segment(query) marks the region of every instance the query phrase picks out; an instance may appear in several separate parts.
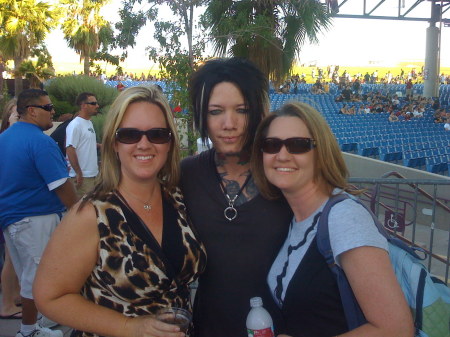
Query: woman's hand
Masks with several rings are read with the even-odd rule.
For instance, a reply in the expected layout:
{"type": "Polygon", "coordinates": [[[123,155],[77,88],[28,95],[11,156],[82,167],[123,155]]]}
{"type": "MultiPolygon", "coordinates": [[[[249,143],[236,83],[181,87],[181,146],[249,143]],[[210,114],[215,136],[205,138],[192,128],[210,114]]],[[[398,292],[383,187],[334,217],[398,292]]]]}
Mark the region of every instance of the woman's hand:
{"type": "Polygon", "coordinates": [[[147,315],[134,318],[129,318],[126,322],[124,328],[125,332],[122,336],[139,337],[184,337],[185,333],[181,332],[179,327],[175,325],[165,323],[158,320],[151,315],[147,315]]]}

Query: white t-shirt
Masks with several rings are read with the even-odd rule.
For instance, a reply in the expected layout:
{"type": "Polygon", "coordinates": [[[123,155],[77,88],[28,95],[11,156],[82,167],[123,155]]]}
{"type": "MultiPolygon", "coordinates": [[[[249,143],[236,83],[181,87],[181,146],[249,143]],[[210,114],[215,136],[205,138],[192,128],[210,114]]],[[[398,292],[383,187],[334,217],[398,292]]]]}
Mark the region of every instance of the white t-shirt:
{"type": "MultiPolygon", "coordinates": [[[[334,258],[337,264],[340,265],[339,255],[356,247],[369,246],[376,247],[388,250],[387,240],[379,232],[371,216],[364,207],[353,200],[347,199],[333,206],[329,214],[329,230],[330,242],[334,258]]],[[[295,222],[295,218],[292,220],[290,229],[286,240],[272,266],[267,279],[272,294],[274,294],[277,286],[277,276],[282,274],[284,265],[288,260],[288,267],[285,276],[282,281],[283,287],[283,292],[280,298],[284,299],[286,291],[291,280],[317,233],[317,227],[318,221],[314,223],[315,216],[324,209],[327,200],[308,218],[299,222],[295,222]],[[294,249],[288,256],[288,250],[290,246],[300,248],[294,249]]]]}
{"type": "Polygon", "coordinates": [[[214,146],[213,145],[210,139],[208,137],[206,144],[203,144],[203,142],[201,138],[198,138],[196,142],[197,144],[197,154],[210,149],[214,146]]]}
{"type": "MultiPolygon", "coordinates": [[[[77,116],[68,125],[66,131],[66,148],[70,146],[75,148],[81,170],[84,177],[95,177],[98,173],[97,150],[96,134],[92,122],[81,117],[77,116]]],[[[70,168],[69,175],[70,177],[74,177],[77,175],[71,166],[70,168]]],[[[70,166],[70,162],[68,160],[69,166],[70,166]]]]}

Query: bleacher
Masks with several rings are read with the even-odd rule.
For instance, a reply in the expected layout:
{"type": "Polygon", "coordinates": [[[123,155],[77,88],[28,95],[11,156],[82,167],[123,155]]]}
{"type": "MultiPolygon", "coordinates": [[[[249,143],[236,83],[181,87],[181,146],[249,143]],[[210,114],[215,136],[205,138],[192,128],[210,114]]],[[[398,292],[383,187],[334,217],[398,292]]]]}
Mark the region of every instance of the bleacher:
{"type": "MultiPolygon", "coordinates": [[[[365,102],[347,102],[343,103],[334,101],[334,95],[292,94],[270,94],[271,110],[278,108],[286,102],[294,100],[310,104],[323,114],[336,137],[342,151],[423,170],[434,173],[450,175],[449,171],[450,151],[450,132],[445,131],[442,124],[436,124],[433,120],[433,110],[429,107],[424,114],[424,118],[417,118],[407,121],[392,123],[388,121],[388,113],[349,115],[338,114],[339,109],[345,104],[349,107],[353,106],[357,108],[365,102]]],[[[414,89],[423,90],[422,86],[414,89]]],[[[390,90],[398,90],[397,87],[390,90]]],[[[445,91],[448,95],[448,87],[445,91]]],[[[382,86],[380,85],[368,85],[372,86],[382,86]]]]}

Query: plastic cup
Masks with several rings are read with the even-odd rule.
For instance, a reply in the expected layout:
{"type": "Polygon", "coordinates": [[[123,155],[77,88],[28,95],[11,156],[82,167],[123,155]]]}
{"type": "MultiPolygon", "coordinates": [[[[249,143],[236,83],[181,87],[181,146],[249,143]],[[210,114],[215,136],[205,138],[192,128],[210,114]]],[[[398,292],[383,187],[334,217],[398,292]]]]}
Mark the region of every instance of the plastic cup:
{"type": "Polygon", "coordinates": [[[156,317],[158,320],[170,324],[175,325],[179,327],[181,331],[186,333],[188,329],[192,319],[192,314],[187,310],[182,308],[174,307],[161,308],[163,309],[158,310],[156,317]]]}

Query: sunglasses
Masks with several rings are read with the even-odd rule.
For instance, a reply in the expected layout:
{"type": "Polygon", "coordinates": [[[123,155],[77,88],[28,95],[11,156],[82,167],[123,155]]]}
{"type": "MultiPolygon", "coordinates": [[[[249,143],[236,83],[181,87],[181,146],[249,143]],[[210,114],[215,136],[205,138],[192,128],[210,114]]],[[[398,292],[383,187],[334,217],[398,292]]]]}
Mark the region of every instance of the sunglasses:
{"type": "Polygon", "coordinates": [[[172,136],[171,131],[167,128],[154,128],[144,131],[139,130],[135,128],[119,128],[116,132],[115,137],[118,142],[126,144],[133,144],[138,143],[141,139],[143,135],[147,135],[146,136],[149,142],[156,144],[162,144],[167,143],[171,140],[172,136]]]}
{"type": "Polygon", "coordinates": [[[272,154],[280,153],[279,152],[284,144],[289,153],[294,154],[300,154],[308,152],[316,146],[315,141],[311,138],[297,137],[285,139],[284,140],[277,138],[266,138],[262,140],[261,147],[261,151],[265,153],[272,154]]]}
{"type": "Polygon", "coordinates": [[[85,104],[88,104],[94,106],[98,105],[98,102],[94,101],[95,102],[85,102],[85,104]]]}
{"type": "Polygon", "coordinates": [[[54,105],[52,104],[48,104],[44,105],[28,105],[24,108],[33,107],[40,108],[49,112],[50,112],[54,109],[54,105]]]}

